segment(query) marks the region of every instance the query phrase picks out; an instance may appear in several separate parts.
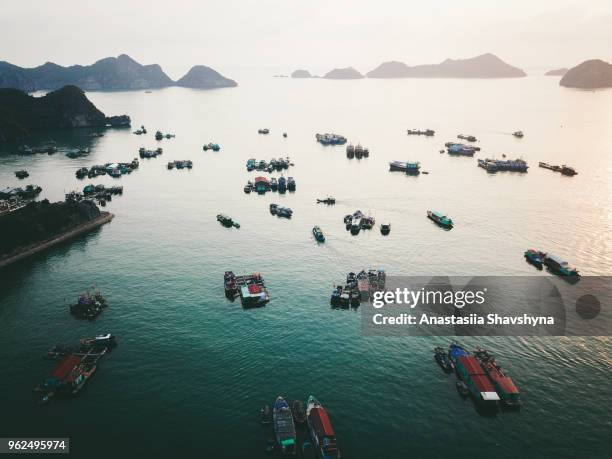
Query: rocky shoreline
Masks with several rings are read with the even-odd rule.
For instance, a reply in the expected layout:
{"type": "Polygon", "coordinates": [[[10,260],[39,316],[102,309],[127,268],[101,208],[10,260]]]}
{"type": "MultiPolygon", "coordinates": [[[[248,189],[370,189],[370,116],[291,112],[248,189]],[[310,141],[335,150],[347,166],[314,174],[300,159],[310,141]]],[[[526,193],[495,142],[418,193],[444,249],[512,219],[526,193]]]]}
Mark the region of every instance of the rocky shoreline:
{"type": "Polygon", "coordinates": [[[101,212],[99,216],[94,219],[78,225],[51,238],[37,243],[22,247],[11,253],[0,257],[0,269],[28,257],[68,240],[91,230],[109,222],[114,218],[114,214],[107,212],[101,212]]]}

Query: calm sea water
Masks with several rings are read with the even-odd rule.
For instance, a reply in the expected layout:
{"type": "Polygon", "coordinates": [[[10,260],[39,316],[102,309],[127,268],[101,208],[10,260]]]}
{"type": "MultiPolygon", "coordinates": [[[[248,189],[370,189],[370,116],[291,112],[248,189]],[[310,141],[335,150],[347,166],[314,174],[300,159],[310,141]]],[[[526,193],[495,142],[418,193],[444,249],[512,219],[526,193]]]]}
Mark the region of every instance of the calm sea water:
{"type": "Polygon", "coordinates": [[[15,144],[0,146],[0,185],[18,185],[13,171],[25,167],[32,175],[23,182],[42,185],[43,196],[55,201],[88,183],[122,184],[125,193],[107,206],[117,218],[90,234],[0,272],[0,350],[1,436],[70,436],[74,457],[169,457],[177,450],[180,457],[259,458],[267,456],[257,410],[280,394],[291,399],[316,395],[327,407],[346,458],[410,457],[610,457],[612,343],[606,338],[495,338],[463,340],[467,347],[485,346],[492,350],[519,386],[525,404],[521,411],[484,416],[455,392],[454,378],[443,374],[433,361],[432,346],[449,344],[446,338],[362,338],[359,312],[329,309],[330,288],[350,271],[383,266],[388,273],[410,275],[542,275],[523,261],[522,252],[531,247],[552,251],[573,262],[584,275],[611,275],[612,91],[589,92],[560,89],[555,78],[535,77],[513,80],[431,80],[351,81],[295,80],[245,75],[237,88],[207,91],[172,88],[147,93],[141,92],[88,93],[88,97],[106,114],[130,114],[134,127],[146,125],[149,135],[136,137],[128,130],[107,131],[103,138],[89,139],[87,130],[39,134],[37,141],[56,140],[61,147],[91,146],[90,156],[77,159],[56,155],[17,156],[15,144]],[[120,346],[102,361],[98,372],[79,398],[38,406],[30,391],[54,365],[41,357],[51,345],[109,331],[119,336],[120,346]],[[296,165],[284,173],[297,179],[296,193],[245,195],[242,188],[255,174],[244,170],[247,158],[269,159],[289,155],[296,165]],[[222,273],[230,269],[238,273],[262,272],[274,299],[264,308],[246,311],[224,299],[222,273]],[[134,159],[140,146],[150,147],[163,146],[163,156],[142,162],[139,170],[116,181],[107,176],[78,182],[73,173],[78,167],[134,159]],[[67,313],[67,305],[91,284],[99,285],[111,305],[95,322],[79,322],[67,313]],[[358,208],[393,226],[387,238],[375,230],[351,237],[341,219],[358,208]],[[505,155],[525,158],[531,166],[528,174],[488,173],[476,167],[476,158],[505,155]],[[347,160],[343,147],[324,147],[314,142],[316,132],[337,132],[370,148],[370,158],[347,160]],[[453,158],[437,152],[460,133],[477,135],[482,151],[474,158],[453,158]],[[418,160],[429,174],[412,177],[388,172],[388,160],[418,160]],[[451,232],[442,231],[425,218],[426,209],[445,210],[457,224],[451,232]],[[572,179],[537,167],[538,161],[573,165],[580,173],[572,179]],[[293,208],[295,217],[286,221],[269,215],[271,201],[293,208]],[[226,230],[215,221],[221,211],[239,220],[241,230],[226,230]],[[166,170],[167,160],[193,159],[192,171],[166,170]],[[436,129],[435,138],[407,137],[405,130],[412,127],[436,129]],[[314,224],[322,227],[328,242],[319,246],[310,235],[314,224]],[[315,205],[315,199],[330,194],[338,199],[336,206],[315,205]],[[154,141],[156,129],[177,134],[175,140],[154,141]],[[211,141],[221,144],[221,152],[203,152],[201,146],[211,141]],[[511,131],[524,130],[524,139],[513,138],[511,131]],[[272,131],[267,137],[256,132],[264,126],[272,131]]]}

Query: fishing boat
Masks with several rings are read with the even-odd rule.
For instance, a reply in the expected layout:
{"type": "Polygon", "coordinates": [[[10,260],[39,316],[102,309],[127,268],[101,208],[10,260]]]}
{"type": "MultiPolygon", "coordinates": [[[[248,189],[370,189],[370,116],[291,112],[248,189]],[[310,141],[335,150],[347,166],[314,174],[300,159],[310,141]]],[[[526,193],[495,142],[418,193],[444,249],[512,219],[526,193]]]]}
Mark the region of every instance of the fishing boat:
{"type": "Polygon", "coordinates": [[[550,253],[545,253],[543,259],[543,263],[554,273],[563,276],[575,277],[579,276],[578,270],[560,257],[550,253]]]}
{"type": "Polygon", "coordinates": [[[543,261],[546,254],[543,253],[534,249],[529,249],[523,253],[527,261],[535,266],[539,269],[543,269],[543,261]]]}
{"type": "Polygon", "coordinates": [[[291,405],[291,409],[293,417],[295,423],[302,424],[306,421],[306,414],[304,404],[299,400],[294,400],[291,405]]]}
{"type": "Polygon", "coordinates": [[[278,208],[279,208],[278,204],[272,203],[269,206],[270,213],[274,215],[276,215],[278,212],[278,208]]]}
{"type": "Polygon", "coordinates": [[[292,216],[292,209],[291,209],[287,207],[281,207],[279,206],[277,211],[277,215],[278,217],[291,218],[292,216]]]}
{"type": "Polygon", "coordinates": [[[283,454],[296,454],[296,432],[292,414],[288,404],[282,396],[278,396],[273,407],[273,421],[277,442],[281,448],[283,454]]]}
{"type": "Polygon", "coordinates": [[[244,192],[248,194],[249,193],[251,193],[252,189],[252,184],[248,183],[247,184],[244,188],[244,192]]]}
{"type": "Polygon", "coordinates": [[[390,233],[391,229],[391,224],[389,223],[385,224],[381,224],[380,227],[380,231],[382,235],[387,235],[390,233]]]}
{"type": "Polygon", "coordinates": [[[516,131],[511,134],[515,137],[520,138],[524,137],[524,133],[521,131],[516,131]]]}
{"type": "Polygon", "coordinates": [[[290,191],[295,191],[296,189],[296,183],[293,177],[288,177],[287,182],[287,189],[290,191]]]}
{"type": "Polygon", "coordinates": [[[506,171],[515,172],[527,172],[528,168],[527,162],[521,159],[509,160],[500,160],[492,159],[486,158],[488,159],[478,159],[478,166],[485,169],[489,172],[506,171]]]}
{"type": "Polygon", "coordinates": [[[400,171],[410,175],[418,175],[420,172],[420,162],[410,162],[394,161],[389,162],[390,171],[400,171]]]}
{"type": "Polygon", "coordinates": [[[70,306],[70,313],[78,318],[87,319],[91,320],[98,316],[102,311],[108,305],[106,300],[98,290],[91,293],[88,291],[78,296],[77,303],[70,306]]]}
{"type": "Polygon", "coordinates": [[[316,240],[316,241],[321,243],[325,242],[325,237],[320,227],[316,226],[312,229],[312,232],[316,240]]]}
{"type": "Polygon", "coordinates": [[[361,225],[362,218],[357,216],[352,218],[350,229],[352,235],[357,235],[360,231],[362,226],[361,225]]]}
{"type": "Polygon", "coordinates": [[[434,350],[434,357],[439,366],[447,373],[451,373],[454,369],[454,366],[448,355],[442,347],[435,347],[434,350]]]}
{"type": "Polygon", "coordinates": [[[346,143],[347,139],[343,136],[337,134],[329,133],[323,134],[316,134],[317,141],[323,145],[342,145],[346,143]]]}
{"type": "Polygon", "coordinates": [[[270,180],[269,185],[270,183],[270,189],[273,191],[277,191],[278,189],[278,182],[276,178],[274,177],[273,176],[270,180]]]}
{"type": "Polygon", "coordinates": [[[232,218],[226,215],[222,214],[218,214],[216,218],[223,226],[228,227],[228,228],[233,226],[233,222],[232,218]]]}
{"type": "Polygon", "coordinates": [[[407,132],[408,135],[418,135],[433,136],[435,133],[435,131],[431,129],[420,130],[416,129],[408,129],[407,132]]]}
{"type": "Polygon", "coordinates": [[[157,132],[156,130],[155,139],[158,140],[162,140],[164,136],[162,132],[158,130],[157,132]]]}
{"type": "Polygon", "coordinates": [[[224,287],[226,296],[233,298],[237,294],[238,288],[236,281],[236,275],[231,271],[226,271],[224,274],[224,287]]]}
{"type": "Polygon", "coordinates": [[[496,362],[495,358],[487,351],[479,348],[474,353],[476,358],[489,377],[495,388],[500,398],[502,403],[509,407],[518,407],[521,405],[520,394],[518,389],[510,377],[504,373],[501,367],[496,362]]]}
{"type": "Polygon", "coordinates": [[[258,133],[261,134],[269,134],[269,132],[270,132],[268,128],[264,128],[262,129],[258,129],[258,133]]]}
{"type": "Polygon", "coordinates": [[[285,132],[283,132],[283,137],[286,138],[287,138],[287,133],[285,132]]]}
{"type": "Polygon", "coordinates": [[[561,174],[568,176],[573,176],[578,174],[576,170],[572,167],[564,165],[562,165],[561,168],[561,174]]]}
{"type": "Polygon", "coordinates": [[[459,376],[467,386],[475,401],[486,406],[495,407],[500,398],[485,372],[475,357],[471,355],[457,344],[453,343],[449,349],[449,357],[454,364],[459,376]]]}
{"type": "Polygon", "coordinates": [[[20,179],[28,178],[29,174],[26,170],[17,170],[19,171],[15,171],[15,176],[20,179]]]}
{"type": "Polygon", "coordinates": [[[465,135],[461,134],[457,136],[460,139],[465,140],[469,142],[476,142],[477,140],[475,136],[471,135],[465,135]]]}
{"type": "Polygon", "coordinates": [[[321,459],[341,459],[341,453],[338,447],[336,436],[327,412],[323,406],[314,396],[310,395],[307,402],[306,415],[310,435],[318,454],[321,459]]]}
{"type": "Polygon", "coordinates": [[[463,156],[473,156],[477,150],[477,147],[469,146],[457,143],[448,143],[446,145],[448,154],[452,155],[463,156]]]}
{"type": "Polygon", "coordinates": [[[272,410],[269,405],[266,404],[266,405],[261,408],[260,413],[260,420],[261,424],[266,425],[270,424],[272,421],[272,410]]]}
{"type": "Polygon", "coordinates": [[[348,144],[346,148],[346,152],[347,158],[351,159],[355,157],[355,148],[352,144],[348,144]]]}
{"type": "Polygon", "coordinates": [[[319,203],[323,203],[328,205],[332,205],[336,203],[336,199],[332,197],[326,197],[328,198],[321,199],[317,199],[316,202],[319,203]]]}
{"type": "Polygon", "coordinates": [[[287,189],[287,180],[284,178],[286,177],[281,176],[278,180],[278,192],[281,193],[285,193],[287,189]]]}
{"type": "Polygon", "coordinates": [[[361,144],[357,144],[357,145],[354,150],[355,154],[355,158],[360,159],[363,157],[363,146],[362,148],[361,144]]]}
{"type": "Polygon", "coordinates": [[[449,229],[453,228],[453,221],[449,218],[443,214],[437,211],[427,210],[427,217],[439,225],[445,228],[449,229]]]}

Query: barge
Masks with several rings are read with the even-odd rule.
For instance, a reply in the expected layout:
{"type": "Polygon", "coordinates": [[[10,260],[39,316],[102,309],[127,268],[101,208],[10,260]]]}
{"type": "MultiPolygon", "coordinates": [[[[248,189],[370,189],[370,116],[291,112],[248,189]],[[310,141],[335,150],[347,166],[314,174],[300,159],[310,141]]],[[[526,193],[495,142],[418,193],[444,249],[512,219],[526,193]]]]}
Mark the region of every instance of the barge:
{"type": "Polygon", "coordinates": [[[478,166],[488,171],[486,172],[494,173],[500,171],[520,172],[524,173],[528,171],[528,166],[527,162],[521,159],[509,160],[500,160],[490,159],[478,159],[478,166]]]}
{"type": "Polygon", "coordinates": [[[430,129],[421,130],[417,129],[407,129],[407,134],[410,135],[419,135],[430,136],[434,136],[435,132],[434,130],[430,129]]]}
{"type": "Polygon", "coordinates": [[[539,162],[539,167],[551,170],[557,172],[559,172],[564,175],[569,176],[573,176],[578,174],[574,168],[569,166],[564,165],[560,166],[556,165],[552,165],[544,162],[539,162]]]}
{"type": "Polygon", "coordinates": [[[521,405],[520,394],[518,389],[510,377],[503,372],[501,367],[496,362],[494,357],[487,351],[479,348],[474,353],[475,356],[493,384],[500,398],[502,403],[509,407],[518,407],[521,405]]]}
{"type": "Polygon", "coordinates": [[[449,351],[449,357],[452,361],[456,369],[459,376],[467,386],[474,399],[479,403],[488,406],[496,406],[500,398],[485,372],[475,357],[471,355],[460,346],[456,344],[451,344],[449,351]]]}

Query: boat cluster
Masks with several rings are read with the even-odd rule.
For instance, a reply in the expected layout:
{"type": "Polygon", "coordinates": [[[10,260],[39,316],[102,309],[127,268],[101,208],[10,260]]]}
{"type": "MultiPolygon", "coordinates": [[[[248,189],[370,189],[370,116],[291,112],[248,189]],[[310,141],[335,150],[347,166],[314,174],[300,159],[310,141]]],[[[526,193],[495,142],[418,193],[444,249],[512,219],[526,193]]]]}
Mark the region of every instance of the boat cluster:
{"type": "Polygon", "coordinates": [[[268,404],[260,409],[260,422],[266,430],[266,452],[273,453],[277,447],[282,455],[294,455],[299,454],[300,457],[318,457],[328,459],[338,459],[342,457],[337,443],[336,436],[327,412],[324,407],[314,396],[310,395],[305,405],[301,400],[295,400],[290,404],[281,396],[277,397],[272,408],[268,404]],[[297,428],[307,428],[309,433],[310,441],[306,440],[299,446],[297,428]]]}
{"type": "Polygon", "coordinates": [[[140,159],[141,158],[155,158],[163,153],[163,148],[159,147],[155,149],[147,149],[143,147],[142,146],[139,150],[140,159]]]}
{"type": "Polygon", "coordinates": [[[91,338],[82,338],[77,346],[55,345],[47,353],[47,357],[59,361],[55,368],[47,378],[34,388],[34,392],[43,394],[40,403],[46,403],[53,397],[67,397],[76,395],[85,385],[97,369],[98,360],[117,345],[115,336],[109,333],[91,338]]]}
{"type": "Polygon", "coordinates": [[[123,186],[115,186],[107,187],[101,184],[95,186],[91,184],[84,187],[82,193],[77,191],[71,191],[65,195],[65,200],[68,201],[79,202],[85,200],[96,200],[103,208],[107,202],[111,201],[113,196],[122,195],[123,193],[123,186]]]}
{"type": "Polygon", "coordinates": [[[330,133],[320,134],[316,133],[316,140],[323,145],[341,145],[346,144],[347,140],[344,136],[336,134],[330,133]]]}
{"type": "Polygon", "coordinates": [[[220,150],[220,146],[219,144],[210,142],[210,143],[203,145],[203,150],[206,151],[210,149],[210,150],[215,151],[215,152],[220,150]]]}
{"type": "Polygon", "coordinates": [[[96,165],[92,166],[88,169],[87,167],[83,167],[77,170],[75,174],[78,179],[82,179],[86,177],[91,178],[107,174],[112,177],[118,178],[125,174],[130,174],[139,167],[139,162],[137,158],[135,158],[129,163],[124,162],[118,163],[107,163],[103,165],[96,165]]]}
{"type": "Polygon", "coordinates": [[[290,161],[289,157],[277,159],[275,157],[268,162],[264,160],[257,160],[253,158],[247,159],[246,168],[248,172],[255,170],[262,171],[266,171],[270,173],[274,171],[279,171],[283,169],[288,169],[289,167],[295,165],[290,161]]]}
{"type": "Polygon", "coordinates": [[[529,167],[526,161],[521,159],[509,160],[483,159],[478,159],[478,166],[484,169],[490,173],[494,173],[499,171],[522,172],[527,172],[529,167]]]}
{"type": "Polygon", "coordinates": [[[8,187],[0,191],[0,199],[6,200],[11,199],[32,199],[36,197],[42,190],[41,186],[29,184],[23,188],[21,187],[13,187],[15,188],[8,187]]]}
{"type": "Polygon", "coordinates": [[[430,136],[434,136],[435,132],[434,130],[430,129],[421,130],[417,129],[408,129],[407,132],[408,135],[419,135],[430,136]]]}
{"type": "Polygon", "coordinates": [[[351,234],[355,235],[359,234],[361,229],[366,230],[372,229],[375,223],[375,218],[371,216],[366,216],[362,211],[358,210],[353,213],[354,214],[349,214],[344,217],[344,221],[346,230],[350,230],[351,234]]]}
{"type": "Polygon", "coordinates": [[[155,135],[155,139],[158,140],[174,138],[176,136],[173,134],[168,133],[164,134],[158,130],[155,135]]]}
{"type": "Polygon", "coordinates": [[[78,297],[77,303],[70,306],[70,313],[78,318],[91,320],[97,317],[108,305],[106,300],[98,289],[97,291],[91,292],[87,291],[78,297]]]}
{"type": "Polygon", "coordinates": [[[252,307],[262,307],[270,301],[270,295],[265,285],[265,281],[260,274],[240,275],[236,275],[231,271],[224,272],[224,284],[225,294],[227,298],[233,301],[236,297],[240,298],[243,307],[247,308],[252,307]]]}
{"type": "Polygon", "coordinates": [[[456,386],[460,394],[465,397],[471,396],[480,407],[491,409],[498,409],[498,402],[508,408],[519,408],[521,404],[520,393],[512,380],[497,363],[494,357],[488,351],[478,348],[472,355],[457,343],[452,343],[447,351],[441,347],[434,348],[434,358],[440,367],[448,374],[455,372],[457,377],[456,386]]]}
{"type": "Polygon", "coordinates": [[[232,219],[232,218],[224,214],[218,214],[216,218],[224,227],[231,228],[231,227],[240,228],[240,224],[232,219]]]}
{"type": "Polygon", "coordinates": [[[556,172],[560,172],[563,175],[569,176],[573,176],[578,174],[574,168],[566,165],[559,166],[557,165],[551,165],[544,162],[539,162],[539,167],[551,170],[556,172]]]}
{"type": "Polygon", "coordinates": [[[296,183],[294,178],[292,177],[285,178],[284,176],[279,177],[278,180],[274,177],[269,179],[265,177],[260,176],[255,178],[254,182],[249,180],[244,188],[244,192],[248,194],[254,191],[260,194],[264,194],[269,191],[277,192],[283,194],[287,191],[294,192],[296,189],[296,183]]]}
{"type": "Polygon", "coordinates": [[[167,163],[167,169],[171,170],[172,169],[176,168],[177,169],[192,169],[193,165],[192,161],[190,160],[174,160],[176,161],[171,161],[167,163]]]}
{"type": "Polygon", "coordinates": [[[349,144],[346,148],[346,154],[349,159],[355,158],[360,159],[369,157],[369,149],[359,144],[355,146],[349,144]]]}
{"type": "Polygon", "coordinates": [[[386,282],[386,272],[381,268],[376,270],[371,268],[369,271],[362,270],[356,275],[353,271],[347,274],[345,286],[334,286],[330,299],[330,303],[332,307],[346,308],[351,307],[358,307],[362,301],[366,301],[371,298],[374,292],[384,290],[386,282]]]}
{"type": "Polygon", "coordinates": [[[285,207],[279,206],[278,204],[272,203],[271,203],[269,207],[271,215],[275,215],[278,217],[291,218],[293,213],[292,209],[285,207]]]}
{"type": "Polygon", "coordinates": [[[560,257],[553,254],[540,251],[533,249],[529,249],[523,253],[526,259],[526,260],[537,268],[542,270],[544,265],[552,272],[557,275],[577,278],[579,274],[578,270],[560,257]]]}

